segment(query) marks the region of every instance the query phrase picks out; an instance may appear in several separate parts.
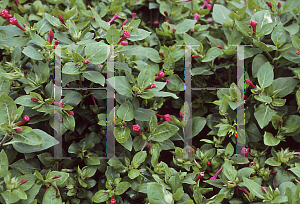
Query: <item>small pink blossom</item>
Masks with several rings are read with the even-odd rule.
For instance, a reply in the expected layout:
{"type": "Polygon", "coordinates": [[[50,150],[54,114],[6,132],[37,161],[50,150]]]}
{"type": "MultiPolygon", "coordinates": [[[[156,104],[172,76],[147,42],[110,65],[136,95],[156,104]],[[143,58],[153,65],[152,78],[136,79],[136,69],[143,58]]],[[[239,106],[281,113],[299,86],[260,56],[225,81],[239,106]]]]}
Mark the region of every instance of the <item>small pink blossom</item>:
{"type": "Polygon", "coordinates": [[[140,131],[140,127],[137,123],[136,125],[132,125],[133,131],[137,131],[136,132],[140,131]]]}
{"type": "Polygon", "coordinates": [[[254,88],[256,88],[256,86],[252,83],[253,82],[247,79],[245,79],[246,83],[250,86],[254,88]]]}
{"type": "Polygon", "coordinates": [[[222,166],[216,173],[213,177],[210,178],[210,180],[216,180],[217,178],[217,177],[223,168],[222,166]]]}
{"type": "Polygon", "coordinates": [[[61,23],[65,25],[66,25],[63,18],[59,13],[58,16],[58,17],[61,23]]]}
{"type": "Polygon", "coordinates": [[[20,123],[17,124],[17,126],[21,126],[22,125],[30,120],[29,116],[25,115],[23,119],[20,123]]]}
{"type": "Polygon", "coordinates": [[[196,182],[200,179],[201,179],[206,175],[202,172],[200,172],[195,181],[196,182]]]}
{"type": "Polygon", "coordinates": [[[137,14],[138,13],[132,13],[132,20],[135,19],[135,18],[137,14]]]}
{"type": "Polygon", "coordinates": [[[212,1],[210,0],[205,0],[204,5],[203,3],[202,9],[206,8],[204,7],[207,6],[208,2],[212,1]]]}
{"type": "Polygon", "coordinates": [[[300,51],[296,51],[296,54],[299,55],[300,55],[300,51]]]}
{"type": "Polygon", "coordinates": [[[176,31],[176,28],[174,28],[172,29],[173,35],[176,31]]]}
{"type": "Polygon", "coordinates": [[[201,16],[197,13],[195,13],[194,16],[194,20],[198,21],[198,20],[200,17],[201,16]]]}
{"type": "Polygon", "coordinates": [[[120,18],[119,17],[118,14],[115,14],[113,18],[107,23],[110,24],[115,20],[120,18]]]}
{"type": "Polygon", "coordinates": [[[212,5],[210,4],[208,4],[206,5],[207,9],[211,10],[212,9],[212,5]]]}
{"type": "Polygon", "coordinates": [[[10,18],[9,21],[10,23],[16,26],[21,29],[21,30],[26,31],[23,27],[20,26],[17,20],[18,19],[12,18],[10,18]]]}
{"type": "Polygon", "coordinates": [[[163,78],[165,74],[164,72],[159,71],[158,75],[154,78],[156,79],[163,78]]]}
{"type": "Polygon", "coordinates": [[[249,148],[247,148],[243,147],[241,151],[241,153],[244,153],[246,158],[247,157],[248,157],[249,148]]]}
{"type": "Polygon", "coordinates": [[[50,30],[48,36],[47,43],[48,41],[51,45],[54,38],[54,34],[52,30],[50,30]]]}
{"type": "Polygon", "coordinates": [[[122,25],[123,26],[127,24],[127,20],[126,18],[122,25]]]}
{"type": "Polygon", "coordinates": [[[22,128],[17,128],[13,130],[17,131],[15,132],[22,132],[22,128]]]}
{"type": "Polygon", "coordinates": [[[123,41],[122,40],[121,45],[126,46],[128,45],[128,41],[123,41]]]}
{"type": "Polygon", "coordinates": [[[242,191],[248,195],[250,195],[250,193],[243,187],[237,186],[238,189],[242,191]]]}
{"type": "Polygon", "coordinates": [[[127,38],[130,38],[131,35],[130,34],[127,30],[123,30],[123,35],[119,42],[117,44],[121,43],[121,42],[127,38]]]}
{"type": "Polygon", "coordinates": [[[251,25],[253,29],[253,33],[256,34],[256,27],[258,23],[257,21],[253,21],[251,18],[250,25],[250,27],[251,25]]]}

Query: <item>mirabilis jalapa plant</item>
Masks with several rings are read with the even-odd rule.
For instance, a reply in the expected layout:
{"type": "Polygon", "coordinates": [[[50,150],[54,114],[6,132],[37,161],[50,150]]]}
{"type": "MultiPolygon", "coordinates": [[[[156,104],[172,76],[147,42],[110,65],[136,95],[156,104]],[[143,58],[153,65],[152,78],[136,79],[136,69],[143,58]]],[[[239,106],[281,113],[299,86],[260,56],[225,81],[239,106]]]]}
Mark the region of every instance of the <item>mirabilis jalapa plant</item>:
{"type": "Polygon", "coordinates": [[[19,1],[2,0],[0,4],[0,42],[1,58],[0,73],[0,203],[32,204],[37,203],[166,203],[170,204],[243,203],[299,203],[300,163],[299,157],[300,127],[300,91],[299,87],[300,73],[300,49],[299,16],[300,2],[292,0],[282,1],[241,0],[227,1],[215,0],[195,1],[188,0],[126,1],[122,0],[102,1],[63,0],[19,1]],[[190,45],[191,61],[192,87],[204,87],[231,88],[214,90],[192,90],[192,147],[184,147],[185,131],[190,115],[185,102],[185,49],[183,45],[190,45]],[[241,152],[236,152],[237,131],[236,109],[244,102],[245,122],[245,146],[241,152]],[[115,109],[106,113],[106,88],[111,81],[108,70],[113,60],[114,66],[115,109]],[[55,100],[54,90],[56,66],[56,48],[60,48],[61,76],[62,89],[62,101],[55,100]],[[236,79],[237,61],[239,54],[234,45],[244,45],[244,60],[245,74],[241,81],[236,79]],[[115,147],[106,147],[107,121],[114,121],[115,147]],[[116,157],[103,159],[106,155],[106,148],[114,148],[116,157]],[[238,102],[243,95],[236,91],[237,84],[245,86],[244,101],[238,102]],[[62,140],[55,137],[58,130],[55,124],[60,121],[62,140]],[[61,145],[63,158],[57,157],[55,145],[61,145]],[[101,89],[79,90],[84,87],[101,89]]]}

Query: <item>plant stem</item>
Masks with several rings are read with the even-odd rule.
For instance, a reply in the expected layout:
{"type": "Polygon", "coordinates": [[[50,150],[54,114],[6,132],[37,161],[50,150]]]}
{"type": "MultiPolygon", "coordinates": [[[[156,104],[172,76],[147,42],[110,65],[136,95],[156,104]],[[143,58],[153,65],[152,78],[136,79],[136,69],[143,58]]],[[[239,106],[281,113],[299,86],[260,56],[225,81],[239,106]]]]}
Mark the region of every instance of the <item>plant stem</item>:
{"type": "Polygon", "coordinates": [[[1,147],[4,143],[4,142],[6,139],[8,135],[8,133],[6,133],[4,137],[0,143],[1,147]]]}
{"type": "Polygon", "coordinates": [[[267,55],[269,59],[270,62],[271,60],[272,62],[273,58],[268,52],[264,51],[267,55]]]}

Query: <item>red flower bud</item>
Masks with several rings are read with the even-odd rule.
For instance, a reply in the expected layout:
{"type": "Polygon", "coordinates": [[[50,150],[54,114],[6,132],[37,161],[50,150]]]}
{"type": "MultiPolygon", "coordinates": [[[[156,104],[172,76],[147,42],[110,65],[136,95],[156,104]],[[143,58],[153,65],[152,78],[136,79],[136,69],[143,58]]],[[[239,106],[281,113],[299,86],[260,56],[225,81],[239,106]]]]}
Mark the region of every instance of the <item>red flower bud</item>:
{"type": "Polygon", "coordinates": [[[202,172],[200,172],[195,181],[196,182],[200,179],[201,179],[206,175],[202,172]]]}
{"type": "Polygon", "coordinates": [[[120,18],[119,17],[116,13],[113,18],[107,23],[110,24],[115,20],[120,18]]]}
{"type": "Polygon", "coordinates": [[[223,49],[222,46],[217,46],[218,48],[222,50],[223,49]]]}
{"type": "Polygon", "coordinates": [[[211,162],[207,162],[207,165],[210,166],[211,166],[211,162]]]}
{"type": "Polygon", "coordinates": [[[279,1],[278,3],[278,8],[282,7],[281,6],[281,3],[279,1]]]}
{"type": "Polygon", "coordinates": [[[15,132],[22,132],[22,128],[17,128],[13,130],[17,131],[15,132]]]}
{"type": "Polygon", "coordinates": [[[132,13],[132,20],[135,19],[135,18],[137,14],[138,13],[132,13]]]}
{"type": "Polygon", "coordinates": [[[54,34],[52,30],[50,30],[48,36],[47,43],[48,41],[51,45],[54,37],[54,34]]]}
{"type": "Polygon", "coordinates": [[[55,41],[55,45],[57,45],[61,42],[58,40],[57,40],[55,41]]]}
{"type": "Polygon", "coordinates": [[[78,63],[75,63],[75,66],[78,66],[78,63]]]}
{"type": "Polygon", "coordinates": [[[168,12],[166,11],[164,11],[164,13],[167,17],[168,16],[168,12]]]}
{"type": "Polygon", "coordinates": [[[162,57],[164,57],[163,53],[159,52],[159,55],[162,57]]]}
{"type": "Polygon", "coordinates": [[[180,110],[179,116],[180,114],[181,122],[183,119],[183,114],[180,110]]]}
{"type": "Polygon", "coordinates": [[[52,179],[60,178],[62,176],[60,175],[55,175],[52,179]]]}
{"type": "Polygon", "coordinates": [[[282,124],[282,120],[280,120],[279,123],[280,127],[282,124]]]}
{"type": "Polygon", "coordinates": [[[86,177],[85,180],[87,180],[91,177],[86,177]]]}
{"type": "Polygon", "coordinates": [[[246,83],[250,86],[254,88],[258,88],[250,81],[251,80],[245,79],[246,83]]]}
{"type": "Polygon", "coordinates": [[[190,32],[190,36],[192,36],[194,32],[194,30],[190,30],[191,34],[190,32]]]}
{"type": "Polygon", "coordinates": [[[250,195],[250,193],[243,187],[237,186],[238,189],[242,191],[248,195],[250,195]]]}
{"type": "Polygon", "coordinates": [[[24,72],[25,76],[27,74],[27,70],[25,70],[24,72]]]}
{"type": "Polygon", "coordinates": [[[29,116],[25,115],[23,119],[20,123],[17,124],[17,126],[20,126],[24,124],[24,123],[29,121],[30,120],[29,116]]]}
{"type": "Polygon", "coordinates": [[[126,126],[126,122],[125,122],[121,125],[126,126]]]}
{"type": "Polygon", "coordinates": [[[165,74],[164,72],[159,71],[158,75],[154,78],[156,79],[163,78],[165,74]]]}
{"type": "Polygon", "coordinates": [[[148,149],[150,150],[151,149],[151,145],[148,141],[148,149]]]}
{"type": "Polygon", "coordinates": [[[275,174],[279,171],[271,171],[270,174],[275,174]]]}
{"type": "Polygon", "coordinates": [[[66,110],[66,112],[70,115],[74,115],[74,112],[72,111],[66,110]]]}
{"type": "Polygon", "coordinates": [[[250,25],[250,27],[251,25],[253,29],[253,33],[256,34],[256,27],[258,23],[255,21],[254,22],[251,18],[250,25]]]}
{"type": "Polygon", "coordinates": [[[58,17],[61,23],[65,25],[66,25],[63,18],[59,13],[58,16],[58,17]]]}
{"type": "Polygon", "coordinates": [[[19,184],[21,185],[27,182],[29,179],[23,179],[19,184]]]}
{"type": "Polygon", "coordinates": [[[123,26],[127,24],[127,19],[123,22],[122,26],[123,26]]]}
{"type": "Polygon", "coordinates": [[[210,178],[210,180],[216,180],[218,175],[221,171],[223,168],[222,166],[216,173],[213,177],[210,178]]]}
{"type": "Polygon", "coordinates": [[[199,58],[201,56],[197,55],[192,55],[193,58],[199,58]]]}
{"type": "Polygon", "coordinates": [[[268,1],[266,1],[267,5],[271,8],[272,8],[272,4],[268,1]]]}
{"type": "Polygon", "coordinates": [[[266,189],[262,186],[260,186],[263,193],[266,194],[266,189]]]}
{"type": "Polygon", "coordinates": [[[87,64],[89,63],[89,60],[85,60],[84,63],[87,64]]]}
{"type": "Polygon", "coordinates": [[[33,97],[30,99],[35,102],[36,102],[38,101],[39,100],[33,97]]]}
{"type": "Polygon", "coordinates": [[[49,187],[48,186],[44,189],[47,190],[48,190],[49,187]]]}
{"type": "Polygon", "coordinates": [[[123,41],[122,40],[121,45],[126,46],[128,45],[128,42],[127,41],[123,41]]]}
{"type": "Polygon", "coordinates": [[[130,38],[130,33],[128,31],[124,30],[123,31],[123,35],[119,42],[117,44],[121,43],[121,42],[127,38],[130,38]]]}
{"type": "Polygon", "coordinates": [[[174,28],[172,29],[173,35],[176,31],[176,28],[174,28]]]}
{"type": "Polygon", "coordinates": [[[16,26],[21,29],[21,30],[26,31],[23,27],[20,26],[17,20],[18,19],[12,18],[9,19],[9,20],[11,24],[15,25],[16,26]]]}
{"type": "Polygon", "coordinates": [[[296,54],[299,55],[300,55],[300,51],[296,51],[296,54]]]}

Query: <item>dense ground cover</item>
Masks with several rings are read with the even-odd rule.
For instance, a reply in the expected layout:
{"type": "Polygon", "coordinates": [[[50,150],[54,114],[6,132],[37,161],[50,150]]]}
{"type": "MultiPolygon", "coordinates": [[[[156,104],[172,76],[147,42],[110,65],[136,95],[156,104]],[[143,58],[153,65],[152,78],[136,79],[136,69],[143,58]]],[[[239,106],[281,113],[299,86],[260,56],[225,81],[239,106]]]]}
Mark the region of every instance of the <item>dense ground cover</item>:
{"type": "Polygon", "coordinates": [[[0,51],[2,60],[0,64],[0,203],[34,204],[63,203],[132,203],[169,204],[236,203],[299,203],[300,152],[298,148],[300,140],[300,97],[299,82],[300,76],[299,1],[255,0],[207,0],[203,2],[198,0],[128,0],[95,1],[73,0],[12,1],[1,0],[0,51]],[[107,111],[107,106],[114,106],[107,98],[111,85],[115,88],[114,110],[107,111]],[[107,135],[112,121],[114,125],[115,146],[107,135]],[[57,98],[59,91],[57,74],[61,74],[62,93],[61,102],[57,98]],[[244,104],[244,120],[237,121],[237,111],[244,104]],[[185,72],[191,66],[191,87],[187,86],[185,72]],[[191,129],[192,145],[186,147],[187,129],[191,129]],[[116,157],[105,159],[107,149],[114,150],[116,157]],[[243,45],[244,59],[237,52],[237,45],[243,45]],[[239,77],[239,71],[244,68],[236,63],[243,60],[245,74],[239,77]],[[220,89],[190,90],[186,88],[215,87],[220,89]],[[190,91],[191,103],[188,107],[186,91],[190,91]],[[242,149],[236,148],[237,141],[243,141],[242,149]],[[80,90],[87,87],[95,89],[80,90]],[[61,131],[57,124],[61,123],[61,131]]]}

